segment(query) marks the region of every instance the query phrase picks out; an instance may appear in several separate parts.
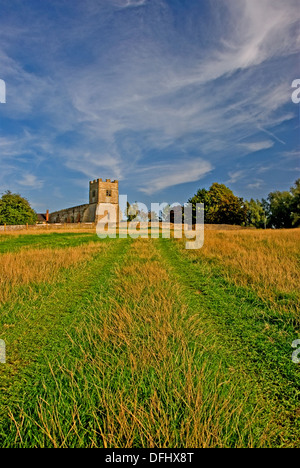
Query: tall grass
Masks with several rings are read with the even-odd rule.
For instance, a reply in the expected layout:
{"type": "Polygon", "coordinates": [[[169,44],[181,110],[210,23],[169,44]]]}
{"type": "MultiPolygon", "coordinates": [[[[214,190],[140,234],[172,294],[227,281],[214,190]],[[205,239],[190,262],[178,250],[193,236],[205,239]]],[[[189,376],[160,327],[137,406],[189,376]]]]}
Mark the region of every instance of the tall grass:
{"type": "Polygon", "coordinates": [[[205,240],[203,249],[185,252],[191,257],[208,260],[219,266],[226,277],[235,284],[252,288],[259,293],[260,297],[295,313],[295,300],[300,308],[300,296],[299,292],[300,272],[299,264],[300,258],[300,228],[291,230],[265,230],[217,231],[211,230],[205,232],[205,240]],[[290,308],[288,301],[290,297],[293,304],[290,308]],[[282,304],[278,304],[278,299],[283,299],[282,304]],[[286,298],[288,303],[283,303],[286,298]]]}
{"type": "Polygon", "coordinates": [[[80,319],[66,331],[64,338],[67,354],[47,356],[47,365],[26,385],[26,399],[17,407],[12,405],[9,410],[9,441],[17,446],[72,447],[236,447],[265,446],[276,434],[276,425],[259,396],[247,380],[229,369],[207,327],[199,314],[192,313],[182,299],[182,287],[170,276],[153,240],[136,240],[128,252],[124,262],[116,265],[106,289],[98,289],[96,277],[94,292],[84,313],[77,308],[80,319]]]}
{"type": "Polygon", "coordinates": [[[80,262],[84,262],[96,252],[103,248],[101,244],[92,243],[82,247],[68,247],[64,249],[52,249],[28,250],[15,253],[7,253],[0,255],[0,304],[9,300],[14,292],[16,293],[19,286],[42,282],[52,283],[56,280],[58,272],[62,269],[67,269],[80,262]]]}
{"type": "MultiPolygon", "coordinates": [[[[2,393],[0,400],[0,444],[6,447],[247,447],[296,446],[299,439],[288,431],[294,420],[294,399],[288,408],[269,396],[282,382],[287,387],[295,376],[282,358],[282,348],[277,349],[279,366],[273,379],[267,359],[273,356],[268,334],[261,333],[266,321],[260,319],[251,337],[256,311],[246,292],[238,308],[227,311],[235,302],[224,288],[218,292],[213,276],[207,279],[206,291],[199,290],[198,281],[205,282],[207,278],[199,278],[197,269],[192,270],[194,262],[212,264],[212,269],[203,269],[211,276],[216,271],[234,285],[252,289],[264,298],[275,298],[277,291],[294,296],[297,282],[298,231],[263,232],[245,231],[207,232],[203,249],[194,252],[175,248],[181,242],[144,239],[118,240],[62,249],[25,250],[0,256],[0,266],[6,278],[0,285],[4,309],[14,297],[14,310],[18,310],[6,332],[7,349],[13,351],[7,367],[1,367],[2,393]],[[238,335],[246,332],[244,341],[252,350],[240,354],[238,335]],[[47,297],[30,293],[30,284],[37,284],[41,293],[47,284],[47,297]],[[226,328],[229,318],[236,328],[234,337],[226,328]],[[194,283],[184,282],[180,275],[188,276],[190,272],[194,283]],[[26,310],[26,322],[20,324],[19,317],[25,316],[22,309],[26,310]],[[17,294],[23,294],[21,304],[16,303],[17,294]],[[19,288],[28,287],[25,294],[19,288]],[[18,353],[26,351],[26,358],[18,353]],[[205,294],[212,295],[207,301],[205,294]]],[[[272,322],[271,338],[278,337],[281,330],[272,322]]],[[[286,392],[282,399],[289,399],[286,392]]]]}

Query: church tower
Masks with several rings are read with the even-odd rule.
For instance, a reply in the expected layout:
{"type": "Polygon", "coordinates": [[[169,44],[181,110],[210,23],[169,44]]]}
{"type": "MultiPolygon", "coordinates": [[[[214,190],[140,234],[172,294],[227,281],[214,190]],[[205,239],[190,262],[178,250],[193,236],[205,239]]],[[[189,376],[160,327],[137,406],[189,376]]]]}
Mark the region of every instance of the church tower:
{"type": "Polygon", "coordinates": [[[98,179],[90,182],[89,193],[89,203],[97,205],[96,213],[96,217],[95,221],[97,222],[107,214],[110,222],[118,222],[119,210],[119,197],[118,180],[111,181],[109,178],[102,182],[102,179],[98,179]]]}
{"type": "Polygon", "coordinates": [[[64,223],[96,223],[107,214],[111,223],[118,223],[120,218],[118,181],[112,181],[107,178],[105,182],[101,179],[97,179],[89,182],[89,203],[61,210],[48,214],[48,219],[50,223],[55,223],[59,224],[64,223]]]}

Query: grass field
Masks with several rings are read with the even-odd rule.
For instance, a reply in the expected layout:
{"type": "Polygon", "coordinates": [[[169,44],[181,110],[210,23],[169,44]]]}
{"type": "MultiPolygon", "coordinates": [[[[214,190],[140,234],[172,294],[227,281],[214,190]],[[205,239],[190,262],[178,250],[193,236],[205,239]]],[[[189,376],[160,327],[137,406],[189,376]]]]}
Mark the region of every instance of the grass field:
{"type": "Polygon", "coordinates": [[[292,362],[292,342],[300,337],[299,288],[300,230],[265,231],[245,230],[227,231],[207,230],[203,249],[186,251],[183,240],[161,239],[99,239],[93,232],[25,233],[0,235],[0,338],[6,342],[7,363],[0,365],[0,447],[151,447],[300,447],[300,366],[292,362]]]}

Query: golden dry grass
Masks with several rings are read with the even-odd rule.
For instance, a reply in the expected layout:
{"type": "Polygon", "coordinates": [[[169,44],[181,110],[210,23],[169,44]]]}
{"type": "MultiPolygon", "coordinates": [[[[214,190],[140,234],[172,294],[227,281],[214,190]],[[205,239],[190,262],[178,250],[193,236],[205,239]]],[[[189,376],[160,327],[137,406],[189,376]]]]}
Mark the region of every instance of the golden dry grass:
{"type": "Polygon", "coordinates": [[[12,236],[35,235],[43,234],[60,233],[72,233],[76,234],[87,233],[96,233],[96,229],[95,226],[87,227],[76,227],[72,228],[64,227],[59,228],[52,226],[48,228],[43,226],[43,228],[33,228],[13,230],[9,230],[5,231],[1,230],[0,233],[0,241],[2,241],[1,237],[12,236]]]}
{"type": "Polygon", "coordinates": [[[35,249],[25,250],[15,253],[7,253],[0,255],[0,303],[6,302],[10,297],[15,288],[32,283],[46,282],[51,283],[57,279],[57,274],[61,269],[70,267],[80,262],[84,262],[94,253],[99,251],[102,246],[98,243],[92,243],[88,245],[75,247],[68,247],[64,249],[35,249]]]}
{"type": "Polygon", "coordinates": [[[250,286],[256,290],[263,297],[274,298],[278,293],[297,294],[299,289],[300,275],[299,263],[300,257],[300,229],[291,230],[261,230],[221,231],[210,230],[205,232],[205,241],[202,249],[193,251],[187,251],[187,255],[218,261],[219,265],[224,267],[224,274],[237,285],[250,286]]]}
{"type": "MultiPolygon", "coordinates": [[[[24,227],[25,228],[15,230],[11,227],[7,227],[6,230],[0,230],[0,242],[2,236],[7,235],[17,236],[29,234],[29,235],[33,235],[52,233],[96,233],[96,223],[91,223],[90,225],[82,224],[68,224],[57,226],[54,224],[43,225],[38,227],[34,226],[24,227]]],[[[246,229],[246,228],[240,226],[230,225],[216,225],[212,224],[204,226],[206,230],[231,230],[238,231],[246,229]]],[[[130,222],[123,222],[117,226],[117,233],[120,226],[121,230],[123,230],[130,226],[130,222]]],[[[163,226],[163,222],[159,222],[159,227],[160,233],[163,226]]],[[[149,229],[149,233],[152,224],[150,221],[147,225],[149,229]]],[[[171,223],[170,230],[173,231],[175,226],[171,223]]],[[[156,229],[157,228],[156,223],[154,223],[156,229]]],[[[138,230],[140,226],[138,224],[137,228],[138,230]]]]}
{"type": "MultiPolygon", "coordinates": [[[[112,309],[109,319],[110,324],[105,324],[103,339],[110,341],[126,342],[130,349],[133,340],[137,345],[137,336],[141,334],[141,330],[146,330],[149,341],[149,348],[137,349],[138,355],[131,355],[133,366],[145,366],[149,364],[149,360],[154,359],[161,362],[165,362],[169,351],[167,345],[169,335],[177,338],[177,319],[185,310],[185,306],[181,304],[179,315],[174,314],[174,309],[179,300],[180,290],[173,291],[170,284],[170,280],[162,262],[157,258],[150,258],[157,254],[151,240],[135,241],[131,249],[131,261],[118,270],[116,274],[115,298],[112,299],[112,309]]],[[[184,338],[180,335],[180,339],[184,338]]]]}
{"type": "MultiPolygon", "coordinates": [[[[223,361],[219,358],[227,349],[220,346],[214,320],[209,322],[198,303],[193,306],[194,292],[189,302],[185,301],[186,286],[171,271],[163,249],[158,248],[160,241],[138,239],[127,243],[126,253],[122,259],[109,250],[115,241],[61,249],[25,250],[0,256],[0,267],[5,274],[6,281],[0,281],[0,292],[8,295],[19,286],[41,281],[54,282],[61,270],[90,260],[94,252],[103,252],[113,267],[99,279],[95,274],[102,268],[103,255],[95,255],[90,266],[89,299],[74,305],[72,312],[78,318],[64,329],[59,351],[49,349],[49,367],[37,377],[41,390],[35,395],[35,385],[29,387],[33,395],[24,406],[9,412],[11,427],[15,428],[15,440],[23,446],[35,444],[42,446],[65,447],[73,446],[98,447],[239,447],[268,446],[281,430],[277,412],[268,401],[239,361],[223,361]],[[30,439],[29,433],[35,434],[35,438],[30,439]]],[[[274,258],[278,269],[282,258],[287,260],[285,265],[295,286],[294,275],[298,252],[297,243],[299,232],[210,231],[206,236],[204,248],[198,251],[184,251],[184,255],[216,261],[225,268],[225,274],[239,284],[261,287],[259,275],[271,275],[265,293],[277,285],[272,265],[263,266],[274,258]],[[262,262],[256,260],[261,254],[263,258],[262,262]]],[[[79,281],[67,287],[68,292],[81,286],[79,281]]],[[[283,280],[279,287],[288,287],[283,280]]],[[[53,296],[57,286],[53,284],[53,296]]]]}
{"type": "MultiPolygon", "coordinates": [[[[201,359],[202,346],[200,336],[210,333],[198,314],[190,317],[187,305],[182,302],[182,286],[171,279],[164,262],[151,240],[136,240],[132,245],[127,262],[116,270],[113,284],[114,296],[109,298],[109,311],[101,316],[101,326],[99,326],[99,310],[93,319],[89,313],[86,325],[77,330],[77,339],[72,343],[77,349],[80,342],[89,342],[91,349],[99,349],[99,340],[103,349],[110,349],[112,354],[96,354],[92,363],[92,381],[107,382],[112,374],[117,373],[119,385],[111,392],[108,388],[98,394],[102,420],[98,427],[104,447],[134,447],[137,439],[142,447],[173,447],[182,444],[186,447],[228,446],[230,437],[239,430],[251,433],[251,425],[256,426],[261,416],[262,408],[256,408],[250,412],[247,407],[249,394],[242,380],[224,382],[223,370],[211,370],[209,364],[201,359]],[[243,397],[237,405],[236,398],[236,385],[240,385],[240,391],[243,397]],[[191,350],[191,343],[198,343],[198,349],[193,345],[191,350]],[[147,399],[141,396],[145,393],[149,395],[147,399]],[[110,364],[113,355],[115,360],[110,364]],[[228,431],[228,439],[224,436],[228,431]]],[[[242,447],[245,442],[241,433],[234,444],[242,447]]],[[[262,446],[266,435],[270,429],[266,427],[261,436],[262,446]]],[[[63,369],[66,374],[73,374],[72,369],[63,369]]],[[[88,363],[89,359],[82,345],[82,351],[88,363]]],[[[211,352],[218,352],[217,348],[212,345],[211,352]]],[[[252,446],[251,435],[246,445],[252,446]]],[[[44,404],[43,411],[48,411],[44,404]]]]}

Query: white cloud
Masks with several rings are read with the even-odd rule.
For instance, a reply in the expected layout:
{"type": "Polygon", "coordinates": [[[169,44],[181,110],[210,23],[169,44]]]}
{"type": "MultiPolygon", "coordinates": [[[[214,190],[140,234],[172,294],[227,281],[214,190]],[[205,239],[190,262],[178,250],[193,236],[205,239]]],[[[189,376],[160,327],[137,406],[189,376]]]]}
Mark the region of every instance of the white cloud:
{"type": "Polygon", "coordinates": [[[18,181],[19,184],[26,187],[31,187],[37,189],[39,189],[43,187],[44,183],[44,181],[37,178],[35,175],[28,173],[23,175],[23,178],[18,181]]]}
{"type": "Polygon", "coordinates": [[[234,184],[239,181],[245,176],[246,172],[245,170],[239,170],[237,171],[229,172],[230,179],[226,182],[229,184],[234,184]]]}
{"type": "Polygon", "coordinates": [[[241,147],[245,148],[249,153],[251,153],[259,151],[268,149],[273,147],[275,143],[269,140],[263,140],[265,141],[251,142],[245,143],[241,143],[241,147]]]}
{"type": "Polygon", "coordinates": [[[121,180],[122,178],[122,173],[121,169],[122,163],[118,155],[110,153],[100,153],[96,150],[93,152],[84,152],[84,148],[78,148],[73,150],[67,150],[62,153],[66,166],[71,169],[81,173],[92,179],[95,177],[95,174],[104,173],[108,175],[107,178],[111,178],[121,180]]]}
{"type": "Polygon", "coordinates": [[[297,1],[269,0],[245,0],[237,3],[236,0],[229,0],[227,4],[230,11],[230,21],[232,28],[231,36],[223,41],[224,49],[217,54],[218,59],[218,66],[216,69],[221,75],[227,72],[231,72],[235,69],[241,69],[260,64],[265,61],[273,57],[297,52],[299,41],[299,33],[295,27],[299,18],[299,6],[297,1]]]}
{"type": "MultiPolygon", "coordinates": [[[[255,152],[273,147],[274,140],[285,144],[271,129],[296,115],[292,112],[280,110],[290,99],[291,90],[287,72],[277,59],[290,56],[299,50],[299,38],[295,25],[299,15],[298,2],[293,0],[227,0],[211,3],[216,18],[222,6],[222,23],[211,22],[210,33],[206,38],[207,47],[203,48],[196,38],[201,31],[201,18],[186,18],[191,30],[182,29],[180,35],[176,29],[171,6],[160,0],[114,0],[111,4],[101,0],[97,2],[86,1],[87,9],[81,8],[82,18],[66,18],[52,30],[50,23],[39,30],[36,22],[31,38],[30,28],[22,25],[25,50],[35,50],[39,73],[29,72],[18,58],[19,44],[11,29],[1,29],[3,51],[0,56],[0,68],[7,77],[10,105],[6,107],[9,116],[16,118],[42,116],[45,128],[30,136],[0,140],[0,158],[13,159],[27,152],[37,159],[46,155],[59,159],[66,167],[92,178],[96,175],[131,181],[135,175],[142,190],[149,193],[179,184],[198,180],[210,171],[215,164],[226,159],[226,165],[246,152],[255,152]],[[86,50],[92,57],[77,64],[71,60],[67,52],[77,48],[86,50]],[[67,132],[71,132],[79,138],[67,148],[59,143],[67,132]],[[177,149],[183,160],[170,165],[169,147],[177,149]],[[47,56],[39,55],[36,48],[40,38],[47,43],[47,56]],[[151,150],[160,154],[159,164],[151,164],[148,154],[151,150]],[[187,158],[185,154],[200,154],[205,160],[187,158]],[[256,136],[258,128],[271,138],[256,136]],[[115,28],[112,32],[105,29],[106,21],[115,28]],[[143,17],[144,8],[133,8],[147,4],[147,12],[143,17]]],[[[233,171],[229,173],[230,181],[237,181],[244,176],[243,171],[233,171]]],[[[18,24],[14,30],[21,31],[18,24]]]]}
{"type": "Polygon", "coordinates": [[[167,188],[185,183],[198,181],[214,169],[210,163],[199,158],[194,158],[196,159],[185,160],[174,162],[176,163],[163,164],[141,170],[139,174],[148,174],[148,182],[140,186],[139,176],[137,177],[136,184],[140,187],[140,191],[145,193],[148,195],[155,193],[167,188]]]}
{"type": "Polygon", "coordinates": [[[117,5],[123,8],[132,7],[137,7],[142,6],[146,4],[148,0],[118,0],[117,3],[117,5]]]}
{"type": "Polygon", "coordinates": [[[254,182],[247,185],[247,188],[252,189],[260,189],[263,185],[263,180],[258,180],[254,182]]]}
{"type": "Polygon", "coordinates": [[[284,158],[291,159],[295,159],[293,158],[300,160],[300,151],[298,150],[292,150],[290,151],[286,151],[282,153],[282,155],[284,158]]]}

